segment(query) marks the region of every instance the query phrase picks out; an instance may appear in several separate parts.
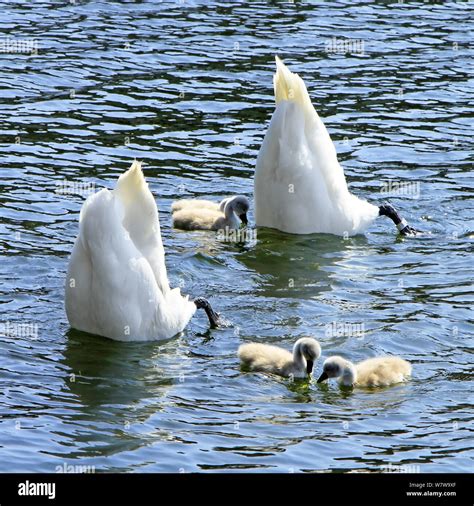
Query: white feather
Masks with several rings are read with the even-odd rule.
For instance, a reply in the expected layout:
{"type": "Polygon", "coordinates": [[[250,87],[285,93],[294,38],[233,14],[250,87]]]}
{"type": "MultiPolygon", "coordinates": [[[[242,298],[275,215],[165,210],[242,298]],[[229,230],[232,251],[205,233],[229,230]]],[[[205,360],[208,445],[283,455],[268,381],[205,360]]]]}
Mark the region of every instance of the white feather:
{"type": "Polygon", "coordinates": [[[363,233],[378,215],[378,207],[351,194],[348,189],[343,170],[338,161],[335,147],[323,123],[313,107],[304,82],[298,75],[290,72],[280,59],[276,57],[277,71],[274,77],[274,86],[276,107],[258,155],[254,182],[255,216],[257,226],[264,226],[295,234],[316,233],[329,233],[339,235],[352,235],[363,233]]]}
{"type": "Polygon", "coordinates": [[[169,286],[156,204],[144,178],[140,163],[135,161],[127,172],[120,176],[115,191],[104,189],[88,198],[81,209],[79,234],[75,242],[69,264],[66,285],[66,312],[71,326],[80,330],[122,341],[156,340],[169,338],[183,330],[196,310],[195,304],[181,295],[178,288],[171,290],[169,286]]]}

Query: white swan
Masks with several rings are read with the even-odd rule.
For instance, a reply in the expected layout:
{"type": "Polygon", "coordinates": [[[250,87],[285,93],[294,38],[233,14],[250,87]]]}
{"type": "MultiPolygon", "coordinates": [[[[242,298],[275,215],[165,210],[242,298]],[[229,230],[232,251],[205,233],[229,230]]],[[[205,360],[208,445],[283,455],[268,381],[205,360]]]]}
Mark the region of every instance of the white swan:
{"type": "Polygon", "coordinates": [[[339,356],[331,356],[324,361],[323,368],[323,372],[317,381],[319,383],[331,378],[339,378],[340,385],[347,386],[376,387],[383,386],[387,386],[405,381],[411,374],[411,364],[399,357],[393,356],[386,356],[367,359],[359,363],[355,364],[339,356]]]}
{"type": "Polygon", "coordinates": [[[318,342],[312,338],[300,338],[296,342],[291,353],[285,349],[276,346],[257,343],[250,343],[242,345],[238,348],[238,353],[242,366],[252,371],[264,372],[277,374],[281,376],[292,376],[296,378],[303,378],[312,373],[314,362],[318,359],[321,354],[321,348],[318,342]]]}
{"type": "Polygon", "coordinates": [[[215,231],[229,229],[239,229],[241,223],[248,225],[247,213],[249,208],[248,199],[244,196],[237,196],[224,199],[218,204],[208,200],[190,199],[186,199],[174,202],[172,206],[172,218],[174,227],[186,230],[211,230],[215,231]]]}
{"type": "Polygon", "coordinates": [[[323,123],[313,107],[304,82],[298,75],[290,72],[280,59],[276,57],[277,70],[274,79],[274,88],[276,107],[258,155],[254,181],[255,219],[257,225],[297,234],[318,233],[328,233],[338,235],[354,235],[363,233],[380,214],[390,217],[403,235],[416,233],[389,203],[378,207],[349,193],[343,170],[337,159],[336,149],[323,123]]]}
{"type": "Polygon", "coordinates": [[[128,171],[121,175],[114,190],[103,189],[88,198],[81,209],[79,231],[71,254],[66,281],[65,306],[70,325],[76,329],[122,341],[168,339],[183,330],[198,307],[204,307],[212,325],[217,326],[217,317],[205,299],[198,298],[193,302],[180,294],[179,288],[170,289],[165,263],[165,255],[161,237],[157,207],[143,175],[140,163],[135,160],[128,171]]]}

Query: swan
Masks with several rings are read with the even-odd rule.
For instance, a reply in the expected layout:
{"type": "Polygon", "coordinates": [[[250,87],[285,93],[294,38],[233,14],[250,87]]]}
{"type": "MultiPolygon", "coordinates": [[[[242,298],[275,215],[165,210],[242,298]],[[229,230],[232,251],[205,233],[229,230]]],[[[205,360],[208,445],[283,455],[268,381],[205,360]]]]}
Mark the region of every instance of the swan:
{"type": "Polygon", "coordinates": [[[219,324],[218,314],[213,311],[207,300],[200,298],[192,301],[186,296],[181,296],[179,288],[171,289],[168,282],[165,260],[165,254],[162,242],[157,207],[143,174],[140,162],[134,161],[129,169],[119,177],[114,190],[103,189],[87,198],[80,212],[79,233],[75,241],[69,262],[66,281],[65,302],[66,314],[72,328],[122,341],[139,341],[167,339],[182,331],[198,308],[204,308],[212,327],[219,324]]]}
{"type": "Polygon", "coordinates": [[[274,88],[276,107],[269,126],[258,154],[254,180],[254,199],[256,225],[276,229],[293,234],[328,233],[341,236],[362,234],[378,216],[386,216],[392,219],[402,235],[416,234],[416,230],[409,226],[392,205],[385,203],[378,207],[354,195],[349,192],[343,170],[338,161],[335,147],[322,121],[313,107],[304,82],[298,75],[291,72],[276,55],[276,73],[274,77],[274,88]]]}
{"type": "Polygon", "coordinates": [[[242,366],[252,371],[272,373],[285,377],[304,378],[312,373],[314,362],[321,356],[321,347],[317,340],[308,337],[298,339],[294,345],[292,353],[285,349],[271,345],[256,343],[250,343],[241,345],[238,350],[238,354],[242,366]]]}
{"type": "Polygon", "coordinates": [[[385,356],[367,359],[359,363],[355,364],[339,356],[331,356],[324,361],[323,368],[323,372],[317,381],[319,384],[329,378],[339,378],[339,382],[343,386],[377,387],[382,386],[387,386],[405,381],[411,374],[411,364],[402,358],[394,356],[385,356]]]}
{"type": "Polygon", "coordinates": [[[203,200],[184,199],[173,203],[172,208],[172,212],[173,226],[180,229],[189,230],[211,230],[215,231],[229,229],[239,229],[241,223],[248,225],[247,213],[249,209],[249,200],[244,196],[235,196],[224,199],[218,204],[211,201],[203,200]]]}

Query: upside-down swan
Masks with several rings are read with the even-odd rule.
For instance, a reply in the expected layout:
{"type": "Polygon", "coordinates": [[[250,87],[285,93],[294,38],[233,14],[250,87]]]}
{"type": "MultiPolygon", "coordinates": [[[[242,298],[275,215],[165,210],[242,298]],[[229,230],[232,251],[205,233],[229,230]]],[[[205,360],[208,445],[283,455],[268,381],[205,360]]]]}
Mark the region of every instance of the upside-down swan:
{"type": "Polygon", "coordinates": [[[179,288],[170,289],[165,262],[165,254],[161,237],[157,206],[146,182],[139,161],[134,161],[129,170],[120,176],[114,190],[103,189],[88,198],[81,209],[78,234],[70,258],[66,282],[65,306],[70,325],[76,329],[122,341],[139,341],[167,339],[182,331],[198,307],[206,310],[211,326],[218,326],[218,316],[205,299],[199,298],[192,301],[180,294],[179,288]]]}
{"type": "Polygon", "coordinates": [[[401,234],[406,235],[416,233],[389,203],[385,203],[379,207],[357,197],[349,192],[343,170],[338,161],[335,147],[322,121],[313,107],[304,82],[298,75],[291,72],[280,59],[276,57],[277,72],[274,76],[274,88],[276,107],[258,155],[254,182],[255,218],[257,226],[268,227],[295,234],[324,233],[350,236],[363,233],[379,215],[387,216],[393,220],[401,234]]]}

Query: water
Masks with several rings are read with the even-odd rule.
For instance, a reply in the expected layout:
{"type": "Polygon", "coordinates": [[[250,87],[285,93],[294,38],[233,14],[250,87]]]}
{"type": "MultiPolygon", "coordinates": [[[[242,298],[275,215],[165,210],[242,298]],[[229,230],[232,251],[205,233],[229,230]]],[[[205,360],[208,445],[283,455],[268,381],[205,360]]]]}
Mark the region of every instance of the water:
{"type": "Polygon", "coordinates": [[[0,339],[0,471],[56,471],[59,466],[90,466],[97,471],[235,471],[380,470],[388,464],[428,472],[470,471],[473,465],[472,348],[473,325],[472,252],[474,233],[472,158],[473,77],[471,35],[474,6],[466,2],[432,2],[376,3],[348,1],[245,4],[192,1],[178,2],[18,1],[1,1],[0,22],[5,36],[36,40],[39,55],[1,53],[1,205],[0,322],[11,327],[0,339]],[[365,236],[347,239],[329,236],[290,236],[259,229],[257,244],[225,244],[209,233],[184,233],[170,229],[170,206],[173,199],[192,196],[219,198],[236,192],[252,196],[254,162],[273,108],[272,76],[276,52],[304,78],[336,145],[352,191],[376,203],[382,201],[381,184],[390,180],[416,182],[420,195],[390,197],[414,226],[427,232],[423,237],[399,239],[390,220],[380,218],[365,236]],[[109,188],[134,157],[141,159],[158,204],[171,284],[194,296],[206,296],[233,326],[209,332],[205,314],[197,314],[183,334],[164,343],[118,343],[70,330],[63,308],[65,274],[84,196],[58,193],[63,180],[109,188]],[[414,363],[413,381],[390,389],[341,391],[334,384],[296,383],[270,376],[240,373],[235,351],[239,344],[255,340],[289,347],[303,334],[319,338],[325,356],[341,352],[354,361],[384,353],[399,354],[414,363]],[[345,55],[330,50],[344,36],[364,43],[345,55]],[[350,329],[338,336],[336,324],[350,329]]]}

